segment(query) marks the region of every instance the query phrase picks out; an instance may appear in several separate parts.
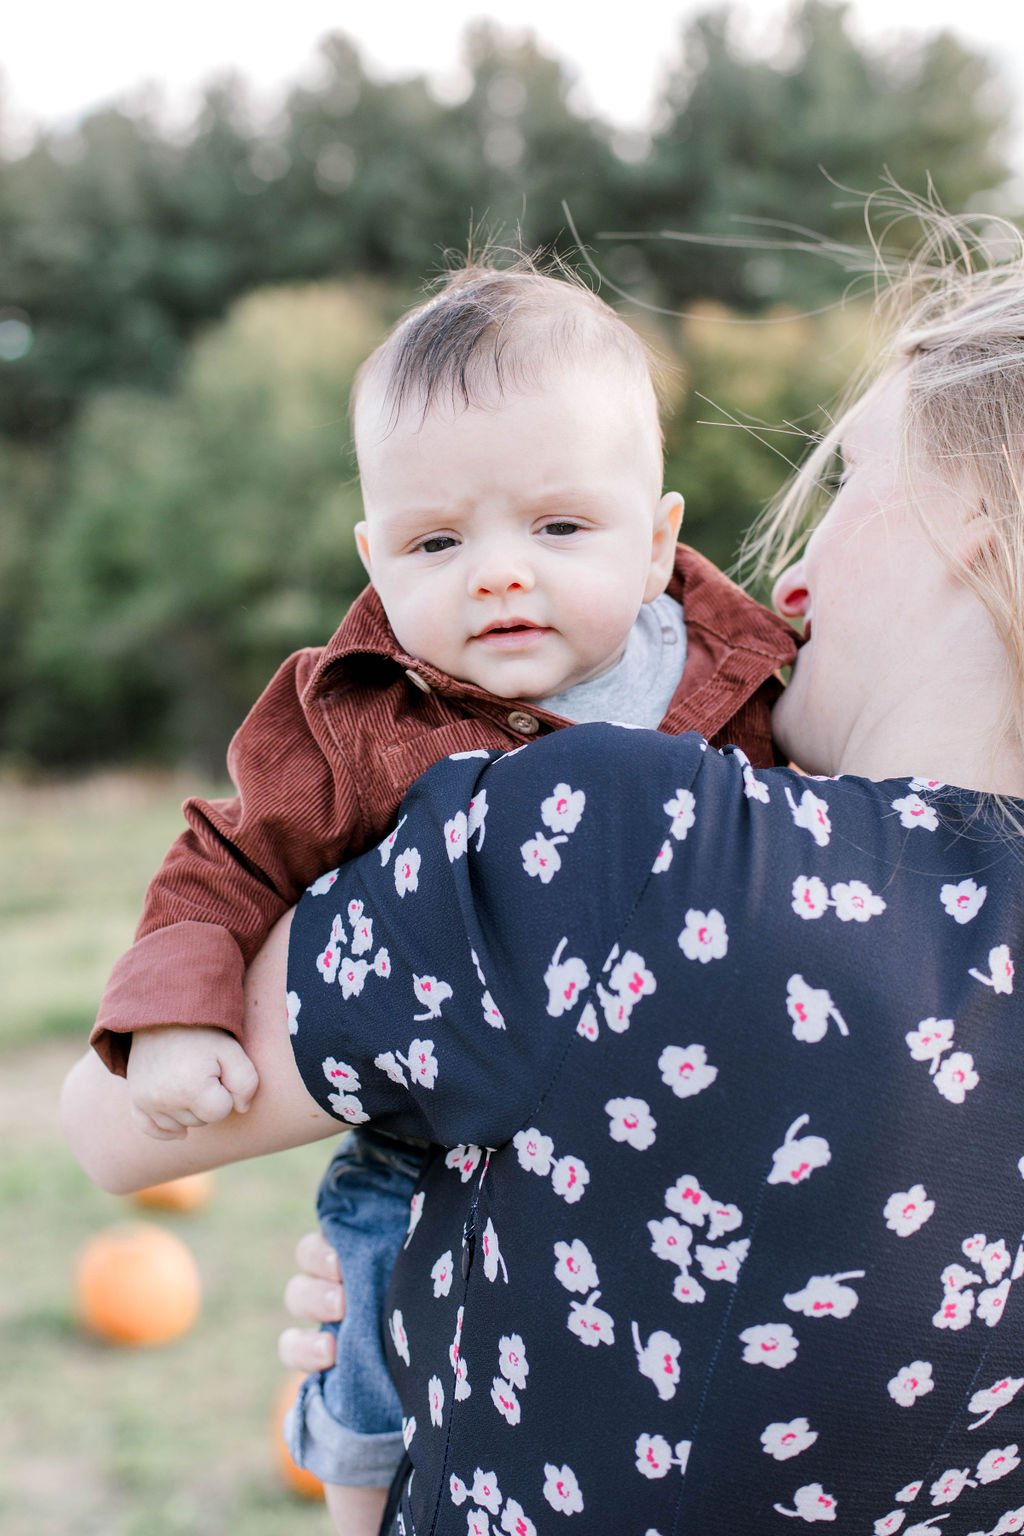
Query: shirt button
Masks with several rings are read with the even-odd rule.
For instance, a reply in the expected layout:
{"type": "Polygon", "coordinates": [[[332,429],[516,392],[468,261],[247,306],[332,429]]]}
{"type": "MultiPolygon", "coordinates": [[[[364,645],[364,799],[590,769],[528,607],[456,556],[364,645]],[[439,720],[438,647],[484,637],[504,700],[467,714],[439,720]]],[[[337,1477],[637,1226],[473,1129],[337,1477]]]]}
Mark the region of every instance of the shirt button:
{"type": "Polygon", "coordinates": [[[526,712],[515,710],[508,715],[507,722],[510,728],[520,734],[530,736],[537,733],[539,729],[539,723],[537,719],[526,712]]]}
{"type": "Polygon", "coordinates": [[[405,669],[405,675],[414,686],[426,694],[432,693],[432,687],[422,676],[412,669],[405,669]]]}

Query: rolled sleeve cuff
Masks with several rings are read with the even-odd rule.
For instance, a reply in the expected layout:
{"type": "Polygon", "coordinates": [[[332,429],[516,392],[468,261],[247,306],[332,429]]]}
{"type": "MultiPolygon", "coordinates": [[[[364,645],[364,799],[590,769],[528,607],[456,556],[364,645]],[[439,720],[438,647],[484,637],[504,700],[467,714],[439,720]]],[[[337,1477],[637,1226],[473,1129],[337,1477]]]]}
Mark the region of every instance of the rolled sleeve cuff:
{"type": "Polygon", "coordinates": [[[167,1024],[199,1024],[223,1028],[239,1039],[242,1035],[244,962],[238,944],[226,929],[210,923],[187,921],[159,929],[138,940],[119,960],[111,973],[89,1041],[111,1072],[125,1076],[131,1035],[135,1030],[167,1024]]]}
{"type": "Polygon", "coordinates": [[[284,1437],[292,1458],[299,1466],[307,1468],[324,1483],[383,1488],[389,1486],[405,1452],[401,1430],[370,1434],[356,1432],[340,1424],[330,1413],[324,1401],[320,1377],[313,1375],[303,1381],[297,1399],[285,1418],[284,1437]]]}

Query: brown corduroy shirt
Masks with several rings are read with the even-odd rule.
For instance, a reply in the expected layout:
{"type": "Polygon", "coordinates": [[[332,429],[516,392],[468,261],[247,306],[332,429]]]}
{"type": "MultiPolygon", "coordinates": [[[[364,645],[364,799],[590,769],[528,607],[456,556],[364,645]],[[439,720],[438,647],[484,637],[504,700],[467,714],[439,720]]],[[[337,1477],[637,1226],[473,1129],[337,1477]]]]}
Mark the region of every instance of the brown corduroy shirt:
{"type": "MultiPolygon", "coordinates": [[[[483,748],[505,750],[572,723],[535,706],[493,696],[401,651],[372,586],[361,594],[326,647],[298,651],[283,664],[236,734],[227,756],[237,795],[221,801],[188,800],[182,809],[190,828],[176,840],[148,890],[134,944],[113,968],[90,1040],[111,1071],[124,1074],[132,1031],[167,1023],[221,1026],[242,1040],[242,975],[275,922],[317,875],[370,847],[391,829],[403,794],[425,769],[453,752],[483,748]]],[[[772,765],[770,710],[781,688],[775,673],[796,654],[793,631],[746,595],[696,552],[680,544],[668,593],[684,605],[688,649],[685,670],[660,729],[673,734],[699,729],[713,745],[737,744],[757,767],[772,765]]]]}

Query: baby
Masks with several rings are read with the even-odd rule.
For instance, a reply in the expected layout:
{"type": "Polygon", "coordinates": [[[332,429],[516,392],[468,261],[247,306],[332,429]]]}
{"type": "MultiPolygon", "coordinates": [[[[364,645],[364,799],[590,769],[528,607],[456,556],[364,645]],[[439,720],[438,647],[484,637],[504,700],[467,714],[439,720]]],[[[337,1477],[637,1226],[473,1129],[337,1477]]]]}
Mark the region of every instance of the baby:
{"type": "MultiPolygon", "coordinates": [[[[92,1040],[112,1071],[126,1072],[135,1115],[154,1136],[172,1136],[249,1106],[258,1084],[240,1037],[242,972],[275,921],[317,875],[390,833],[402,794],[426,767],[449,753],[515,747],[572,722],[608,719],[735,742],[760,766],[772,763],[769,710],[779,690],[775,672],[793,658],[791,632],[678,542],[683,498],[661,490],[662,443],[650,356],[636,334],[589,289],[524,262],[509,270],[474,266],[451,275],[438,295],[406,316],[360,370],[353,396],[354,431],[365,513],[355,538],[371,582],[326,648],[299,652],[283,665],[234,738],[228,760],[239,794],[229,801],[186,802],[188,826],[150,886],[135,944],[111,974],[92,1040]]],[[[358,1490],[387,1484],[402,1452],[398,1408],[380,1347],[384,1290],[406,1227],[418,1155],[385,1135],[356,1133],[346,1139],[321,1185],[319,1207],[326,1233],[339,1249],[349,1306],[333,1371],[306,1384],[292,1427],[293,1451],[329,1485],[337,1529],[356,1529],[366,1512],[358,1490]]],[[[389,962],[360,913],[337,918],[335,952],[324,951],[325,984],[389,962]]]]}

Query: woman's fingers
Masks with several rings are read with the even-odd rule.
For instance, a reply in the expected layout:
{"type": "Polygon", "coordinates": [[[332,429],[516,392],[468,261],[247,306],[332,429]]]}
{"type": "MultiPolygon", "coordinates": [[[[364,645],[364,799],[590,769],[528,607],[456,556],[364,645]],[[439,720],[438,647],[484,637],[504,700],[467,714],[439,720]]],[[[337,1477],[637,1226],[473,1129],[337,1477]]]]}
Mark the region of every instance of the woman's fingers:
{"type": "Polygon", "coordinates": [[[331,1246],[319,1232],[308,1232],[299,1239],[295,1251],[295,1261],[298,1268],[305,1275],[327,1281],[340,1282],[340,1268],[337,1255],[331,1246]]]}
{"type": "Polygon", "coordinates": [[[335,1339],[333,1334],[297,1328],[289,1328],[280,1333],[278,1341],[278,1353],[280,1361],[286,1368],[307,1373],[329,1369],[335,1361],[335,1339]]]}
{"type": "Polygon", "coordinates": [[[345,1310],[343,1286],[337,1281],[325,1281],[304,1273],[292,1276],[287,1282],[284,1295],[285,1306],[290,1315],[303,1322],[340,1322],[345,1310]]]}

